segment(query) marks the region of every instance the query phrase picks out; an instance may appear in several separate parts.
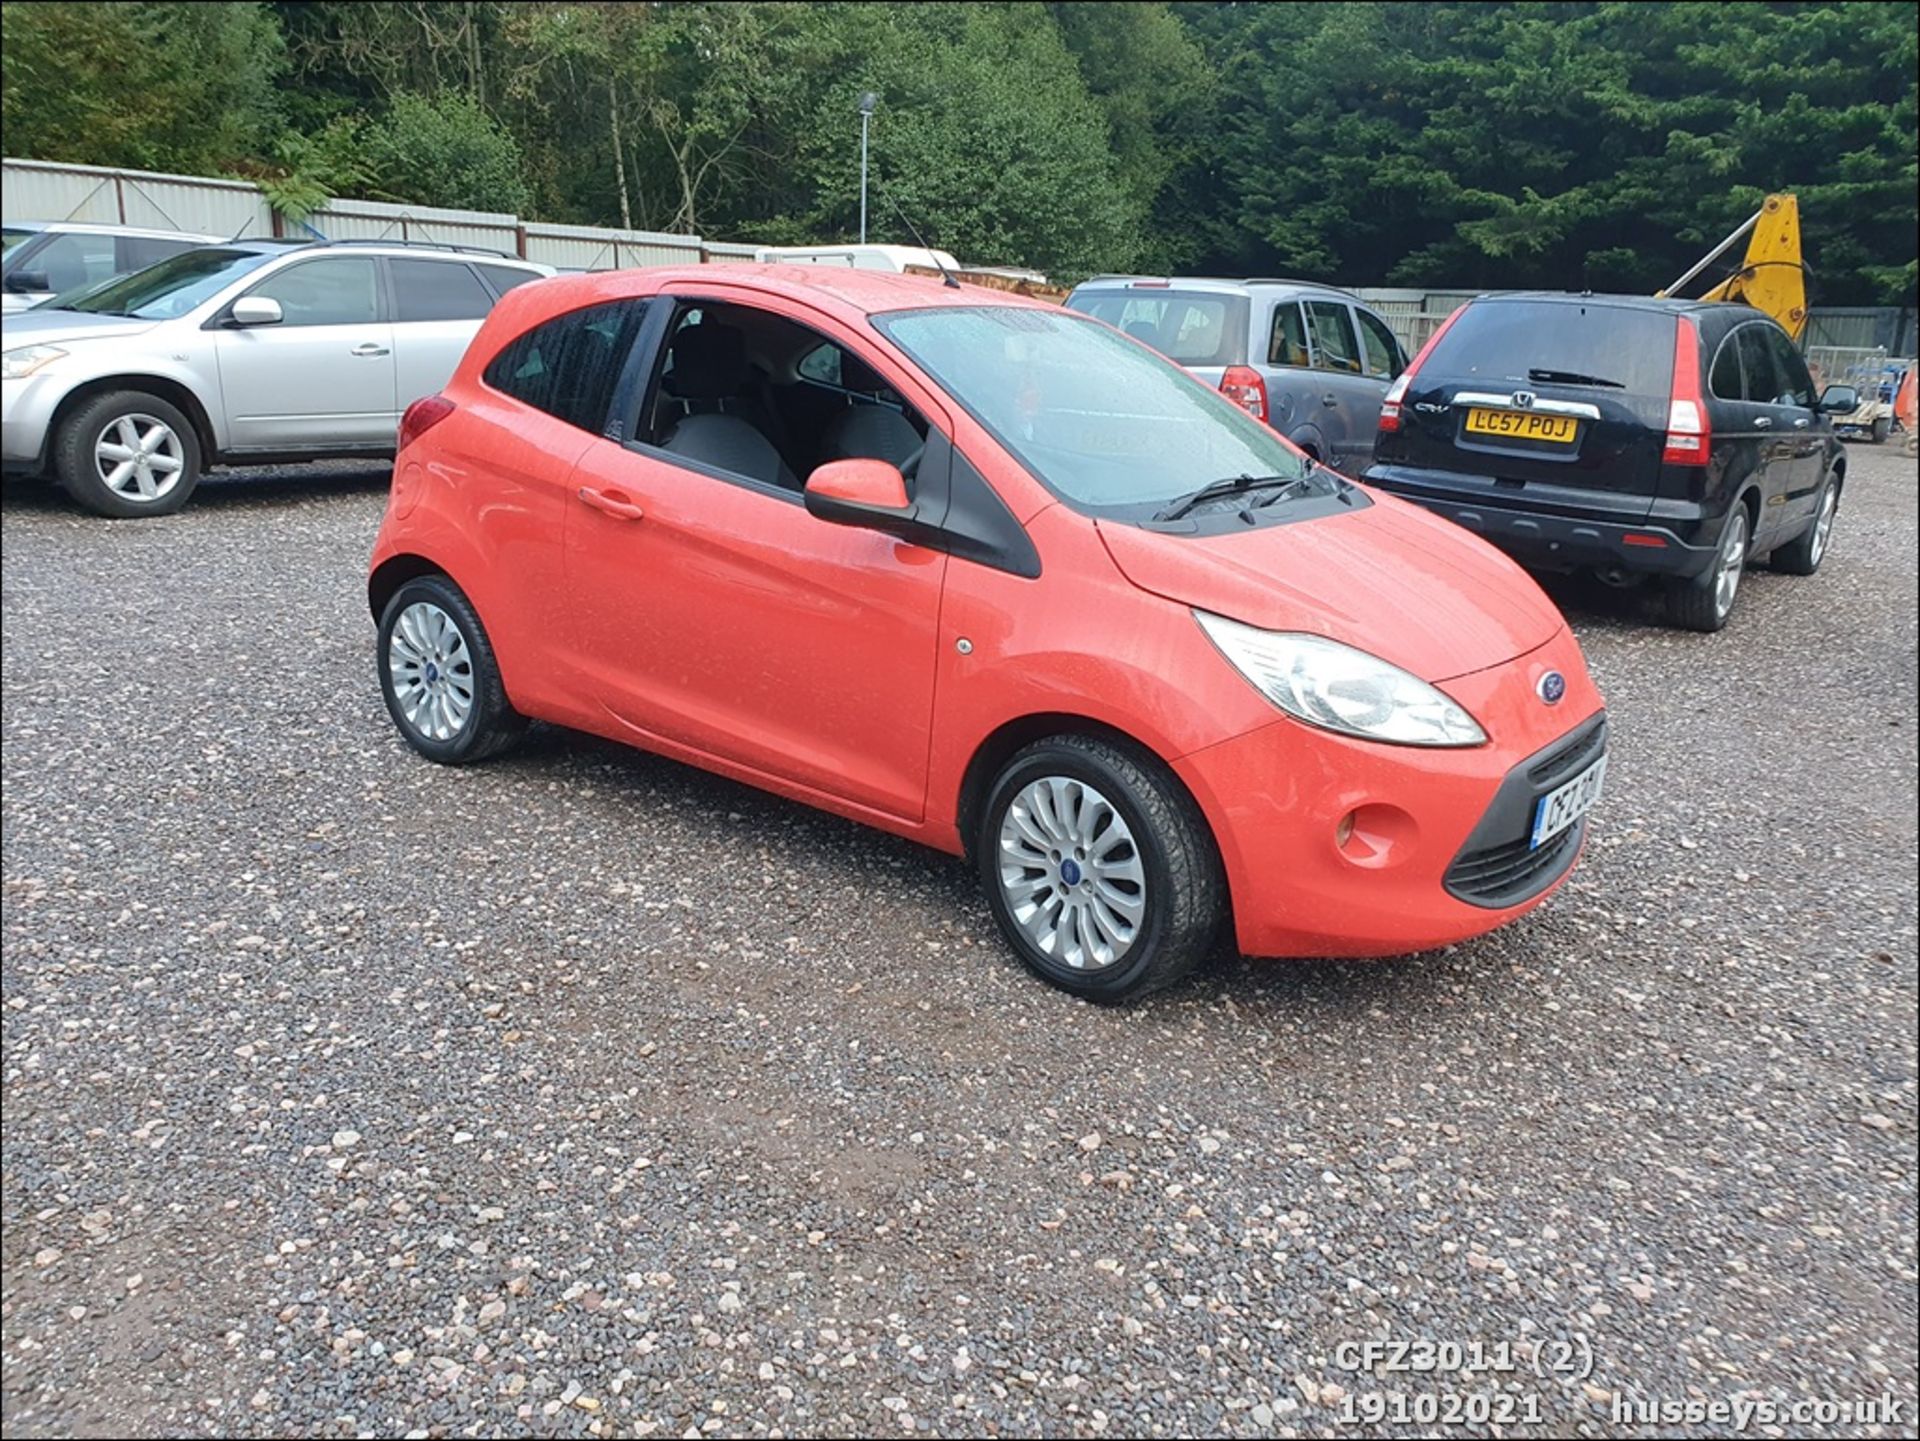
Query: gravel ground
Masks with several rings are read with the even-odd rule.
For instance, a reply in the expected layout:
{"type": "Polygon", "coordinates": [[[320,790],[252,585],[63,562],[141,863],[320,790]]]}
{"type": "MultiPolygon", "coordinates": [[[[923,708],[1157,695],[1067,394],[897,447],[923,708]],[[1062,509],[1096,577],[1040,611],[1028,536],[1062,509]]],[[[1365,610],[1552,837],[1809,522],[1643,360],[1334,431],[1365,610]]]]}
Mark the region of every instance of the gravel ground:
{"type": "Polygon", "coordinates": [[[1616,762],[1587,857],[1572,886],[1527,921],[1473,944],[1390,963],[1224,963],[1132,1010],[1101,1010],[1051,992],[1018,968],[960,863],[667,762],[551,730],[502,763],[449,773],[406,752],[379,703],[360,583],[386,477],[363,467],[210,482],[179,519],[111,525],[78,516],[51,491],[10,485],[4,511],[4,1418],[9,1434],[1316,1434],[1403,1395],[1538,1405],[1542,1423],[1503,1434],[1628,1434],[1610,1399],[1899,1399],[1898,1424],[1790,1427],[1810,1435],[1912,1434],[1916,1401],[1916,464],[1862,446],[1827,569],[1813,580],[1754,574],[1729,632],[1711,639],[1644,626],[1629,603],[1564,594],[1612,708],[1616,762]],[[1342,1344],[1384,1338],[1479,1342],[1518,1369],[1470,1375],[1366,1374],[1342,1344]]]}

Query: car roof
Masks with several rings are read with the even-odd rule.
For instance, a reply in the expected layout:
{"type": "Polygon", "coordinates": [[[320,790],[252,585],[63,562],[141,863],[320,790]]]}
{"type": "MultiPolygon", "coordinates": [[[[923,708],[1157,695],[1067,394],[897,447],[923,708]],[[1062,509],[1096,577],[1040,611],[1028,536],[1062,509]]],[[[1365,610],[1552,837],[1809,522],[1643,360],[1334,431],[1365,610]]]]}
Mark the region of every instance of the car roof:
{"type": "Polygon", "coordinates": [[[302,237],[256,237],[247,239],[221,240],[216,242],[218,248],[254,253],[303,254],[335,250],[400,258],[435,258],[514,266],[546,275],[553,274],[553,267],[500,252],[477,247],[403,240],[313,239],[302,237]]]}
{"type": "Polygon", "coordinates": [[[1515,291],[1490,293],[1475,297],[1471,303],[1502,303],[1519,301],[1560,304],[1603,304],[1613,307],[1645,310],[1666,313],[1686,313],[1710,310],[1717,312],[1730,302],[1639,295],[1560,291],[1515,291]]]}
{"type": "Polygon", "coordinates": [[[1308,291],[1356,299],[1352,292],[1327,283],[1293,278],[1261,277],[1239,279],[1218,277],[1110,274],[1092,277],[1075,289],[1127,289],[1146,281],[1151,284],[1140,288],[1166,288],[1240,294],[1281,289],[1308,291]]]}
{"type": "Polygon", "coordinates": [[[547,314],[556,314],[590,304],[651,294],[669,286],[700,287],[721,301],[732,291],[772,295],[858,316],[905,310],[979,306],[1019,307],[1058,312],[1057,305],[982,286],[964,284],[949,286],[937,278],[882,271],[804,264],[742,263],[630,269],[558,276],[537,287],[539,307],[547,314]]]}
{"type": "Polygon", "coordinates": [[[22,221],[6,220],[4,224],[6,229],[37,232],[56,231],[72,233],[121,235],[145,238],[177,238],[205,243],[221,240],[225,237],[205,232],[196,232],[170,228],[146,227],[71,221],[22,221]]]}

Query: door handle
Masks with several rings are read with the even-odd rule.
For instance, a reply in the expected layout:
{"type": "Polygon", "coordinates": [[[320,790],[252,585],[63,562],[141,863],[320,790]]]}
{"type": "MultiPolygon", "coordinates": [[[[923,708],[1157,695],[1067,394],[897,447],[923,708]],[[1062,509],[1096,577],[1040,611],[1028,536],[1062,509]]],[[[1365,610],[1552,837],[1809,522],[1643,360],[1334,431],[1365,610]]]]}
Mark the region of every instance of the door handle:
{"type": "Polygon", "coordinates": [[[1811,421],[1807,418],[1799,418],[1794,421],[1794,428],[1797,430],[1803,430],[1809,428],[1811,421]]]}
{"type": "Polygon", "coordinates": [[[1330,407],[1334,407],[1338,405],[1338,398],[1336,394],[1330,392],[1323,394],[1322,401],[1323,406],[1330,407]]]}
{"type": "Polygon", "coordinates": [[[389,348],[370,342],[366,342],[353,348],[350,353],[358,357],[375,357],[384,356],[389,353],[389,348]]]}
{"type": "Polygon", "coordinates": [[[1770,429],[1773,424],[1771,417],[1761,416],[1754,419],[1754,425],[1756,429],[1770,429]]]}
{"type": "Polygon", "coordinates": [[[643,514],[641,507],[621,498],[582,486],[578,491],[578,498],[588,505],[619,520],[636,521],[642,518],[643,514]]]}

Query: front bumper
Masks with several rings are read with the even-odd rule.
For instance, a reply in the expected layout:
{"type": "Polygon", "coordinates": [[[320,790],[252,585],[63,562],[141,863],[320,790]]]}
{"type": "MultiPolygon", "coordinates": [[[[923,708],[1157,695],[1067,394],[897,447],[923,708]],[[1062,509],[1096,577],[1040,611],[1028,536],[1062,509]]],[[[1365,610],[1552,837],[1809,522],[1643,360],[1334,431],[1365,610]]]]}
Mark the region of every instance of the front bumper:
{"type": "Polygon", "coordinates": [[[0,381],[0,462],[7,471],[38,471],[44,467],[49,429],[59,401],[67,391],[66,383],[37,372],[22,379],[0,381]]]}
{"type": "Polygon", "coordinates": [[[1640,516],[1610,516],[1597,506],[1588,514],[1571,515],[1520,507],[1491,495],[1466,495],[1426,483],[1424,472],[1409,467],[1377,464],[1364,473],[1365,483],[1417,504],[1468,529],[1528,566],[1547,570],[1614,569],[1688,577],[1704,572],[1716,558],[1718,529],[1711,517],[1693,516],[1679,523],[1662,516],[1659,501],[1649,517],[1646,497],[1632,497],[1632,507],[1640,516]]]}
{"type": "Polygon", "coordinates": [[[1604,709],[1571,633],[1565,630],[1530,654],[1439,686],[1474,715],[1491,739],[1484,746],[1453,750],[1393,746],[1341,737],[1282,718],[1256,731],[1188,755],[1174,766],[1208,817],[1226,868],[1239,950],[1257,956],[1376,956],[1402,954],[1457,942],[1496,928],[1538,906],[1570,873],[1584,840],[1585,824],[1577,825],[1521,878],[1501,870],[1479,894],[1454,871],[1495,845],[1521,838],[1512,811],[1535,771],[1598,732],[1604,749],[1604,709]],[[1566,694],[1556,706],[1541,701],[1537,688],[1548,670],[1566,677],[1566,694]],[[1342,822],[1354,818],[1343,842],[1342,822]]]}

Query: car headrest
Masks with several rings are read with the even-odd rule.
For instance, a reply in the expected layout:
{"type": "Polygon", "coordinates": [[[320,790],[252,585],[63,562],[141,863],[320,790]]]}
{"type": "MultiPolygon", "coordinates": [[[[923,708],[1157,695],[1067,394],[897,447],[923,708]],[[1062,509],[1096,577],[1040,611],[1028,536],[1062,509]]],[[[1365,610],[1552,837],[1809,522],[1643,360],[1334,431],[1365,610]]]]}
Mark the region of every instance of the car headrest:
{"type": "Polygon", "coordinates": [[[673,339],[673,368],[667,386],[676,397],[689,400],[713,400],[734,397],[741,392],[749,374],[743,331],[704,320],[700,325],[681,330],[673,339]]]}

